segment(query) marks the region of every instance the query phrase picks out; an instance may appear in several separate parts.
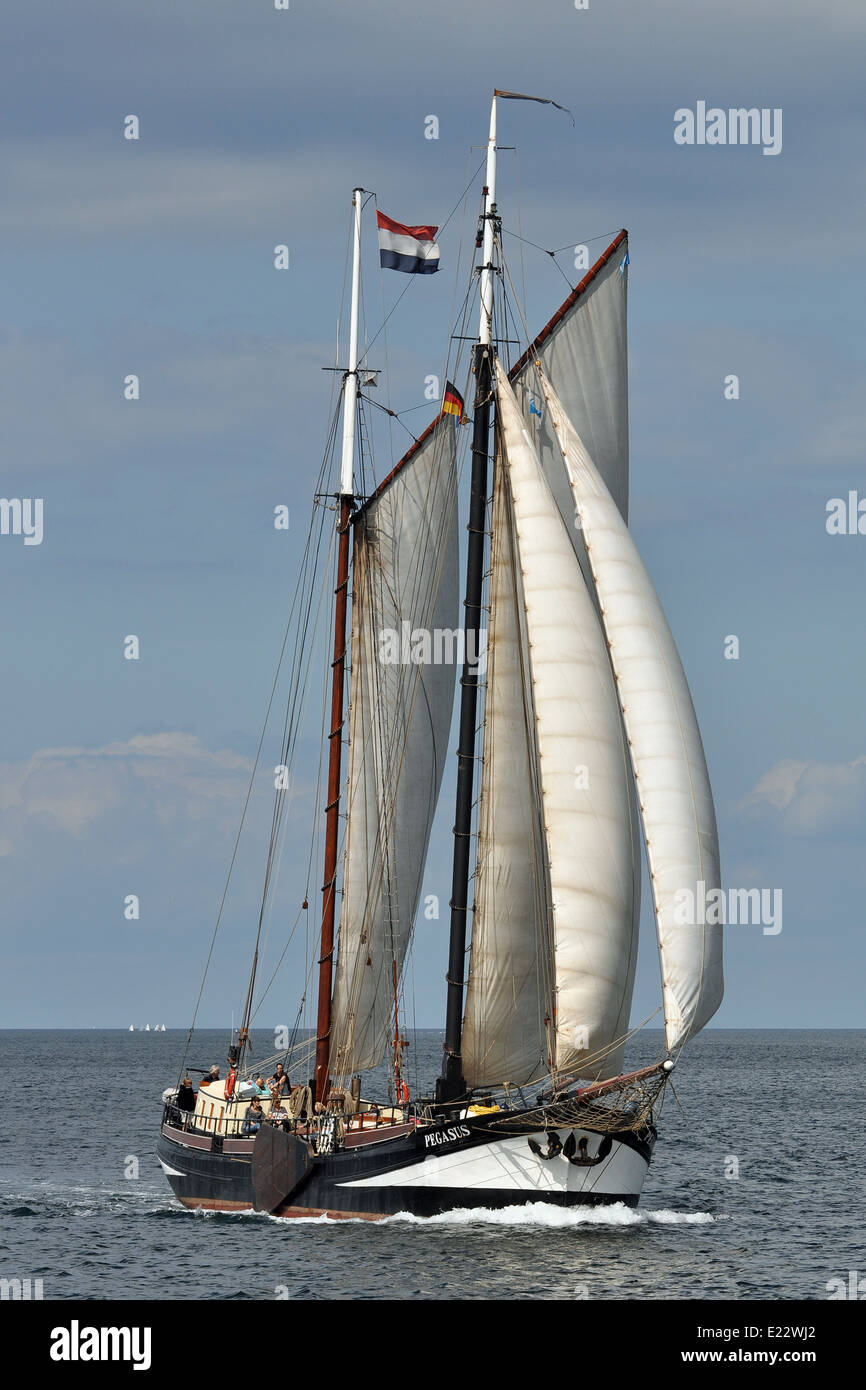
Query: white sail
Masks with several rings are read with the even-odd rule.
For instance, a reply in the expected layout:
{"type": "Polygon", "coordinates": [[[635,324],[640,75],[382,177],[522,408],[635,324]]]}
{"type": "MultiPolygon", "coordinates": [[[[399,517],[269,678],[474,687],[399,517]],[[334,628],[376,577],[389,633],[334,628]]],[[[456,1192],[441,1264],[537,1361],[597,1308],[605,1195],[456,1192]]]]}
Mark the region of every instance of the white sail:
{"type": "Polygon", "coordinates": [[[447,751],[457,659],[458,595],[455,428],[452,418],[443,415],[358,513],[354,525],[348,788],[343,894],[332,1010],[331,1055],[336,1076],[375,1066],[381,1059],[393,1013],[393,963],[401,970],[419,899],[423,869],[447,751]]]}
{"type": "MultiPolygon", "coordinates": [[[[544,406],[540,372],[551,383],[591,453],[625,520],[628,516],[629,464],[627,318],[629,247],[627,233],[623,230],[613,239],[509,373],[524,420],[594,600],[594,587],[580,529],[575,526],[574,503],[557,438],[544,406]]],[[[634,846],[633,879],[634,932],[638,931],[641,896],[641,838],[634,786],[630,783],[629,792],[632,842],[634,846]]]]}
{"type": "Polygon", "coordinates": [[[637,945],[633,907],[634,881],[628,782],[630,777],[616,694],[603,635],[570,540],[504,372],[497,367],[497,401],[502,459],[508,471],[522,577],[550,892],[555,982],[555,1067],[600,1077],[616,1075],[622,1066],[623,1044],[618,1042],[627,1030],[637,945]],[[603,1059],[593,1062],[595,1053],[610,1048],[603,1059]]]}
{"type": "Polygon", "coordinates": [[[552,1017],[553,955],[549,921],[549,888],[543,820],[541,814],[534,713],[523,610],[523,596],[507,470],[498,464],[494,479],[484,733],[471,954],[462,1041],[464,1076],[471,1087],[500,1083],[504,1078],[522,1086],[545,1075],[550,1064],[545,1017],[552,1017]]]}
{"type": "Polygon", "coordinates": [[[623,515],[627,521],[629,466],[627,345],[626,322],[628,270],[628,240],[625,232],[618,234],[509,374],[529,433],[570,534],[580,553],[580,537],[573,527],[573,501],[556,438],[541,406],[540,378],[535,365],[537,361],[578,430],[623,515]],[[533,401],[539,413],[529,407],[533,401]]]}
{"type": "Polygon", "coordinates": [[[723,994],[721,926],[701,920],[705,898],[720,886],[719,848],[713,800],[699,728],[681,661],[661,604],[618,509],[588,451],[550,383],[542,382],[546,405],[558,437],[578,510],[622,707],[645,832],[661,955],[667,1046],[672,1049],[703,1027],[719,1006],[723,994]]]}

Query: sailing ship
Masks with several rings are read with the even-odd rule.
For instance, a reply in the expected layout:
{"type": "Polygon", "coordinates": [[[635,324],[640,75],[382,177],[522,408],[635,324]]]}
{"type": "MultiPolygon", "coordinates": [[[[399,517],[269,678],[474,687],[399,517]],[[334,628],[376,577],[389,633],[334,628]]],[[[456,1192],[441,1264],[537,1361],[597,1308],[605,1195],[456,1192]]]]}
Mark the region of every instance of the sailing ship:
{"type": "Polygon", "coordinates": [[[661,1100],[682,1046],[707,1023],[722,999],[721,927],[681,912],[682,894],[720,886],[714,802],[693,703],[668,622],[627,527],[628,453],[626,322],[628,234],[620,230],[540,333],[514,340],[497,189],[497,104],[503,99],[542,100],[497,91],[493,98],[471,284],[478,287],[479,322],[466,377],[473,404],[463,627],[459,623],[458,453],[469,432],[458,391],[381,483],[366,493],[358,481],[359,398],[374,379],[358,340],[363,189],[351,195],[352,290],[348,364],[341,369],[342,451],[333,507],[336,563],[327,584],[334,597],[316,1035],[254,1063],[250,1035],[258,943],[242,1023],[229,1048],[229,1075],[202,1083],[191,1111],[168,1091],[158,1143],[159,1159],[176,1196],[187,1207],[368,1219],[540,1202],[566,1206],[638,1202],[654,1148],[661,1100]],[[455,693],[455,663],[434,656],[438,636],[463,636],[443,1064],[433,1093],[410,1099],[402,1062],[400,991],[445,764],[455,693]],[[664,1044],[653,1064],[624,1071],[637,952],[642,838],[646,848],[661,965],[664,1044]],[[248,1112],[254,1079],[278,1059],[302,1082],[288,1092],[272,1084],[254,1121],[248,1112]],[[412,660],[383,657],[384,633],[409,635],[412,660]],[[369,1098],[365,1076],[389,1057],[387,1093],[369,1098]]]}

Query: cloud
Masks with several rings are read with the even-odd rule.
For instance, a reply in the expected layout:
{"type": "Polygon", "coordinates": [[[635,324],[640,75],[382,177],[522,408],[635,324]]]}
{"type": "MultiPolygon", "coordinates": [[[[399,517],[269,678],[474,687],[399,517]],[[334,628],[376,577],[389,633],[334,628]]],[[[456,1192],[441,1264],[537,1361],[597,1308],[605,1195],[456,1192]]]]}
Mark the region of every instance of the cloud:
{"type": "Polygon", "coordinates": [[[861,838],[866,828],[866,754],[851,762],[838,764],[784,760],[764,773],[747,797],[740,802],[738,809],[749,819],[778,829],[788,835],[799,837],[841,836],[845,838],[861,838]]]}
{"type": "Polygon", "coordinates": [[[249,759],[228,749],[210,751],[197,736],[179,732],[136,735],[128,740],[96,748],[66,747],[40,749],[23,762],[0,764],[0,854],[10,854],[30,843],[41,832],[52,830],[79,840],[102,819],[133,812],[138,823],[148,819],[167,829],[205,820],[222,820],[228,813],[236,822],[252,766],[249,759]]]}

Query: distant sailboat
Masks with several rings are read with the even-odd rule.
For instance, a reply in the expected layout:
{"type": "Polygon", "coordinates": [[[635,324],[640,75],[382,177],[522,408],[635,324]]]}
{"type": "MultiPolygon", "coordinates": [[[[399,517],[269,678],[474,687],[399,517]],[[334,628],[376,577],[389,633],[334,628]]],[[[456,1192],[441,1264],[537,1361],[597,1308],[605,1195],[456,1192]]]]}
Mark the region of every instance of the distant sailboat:
{"type": "Polygon", "coordinates": [[[130,1025],[128,1031],[133,1032],[135,1031],[133,1025],[130,1025]]]}
{"type": "MultiPolygon", "coordinates": [[[[449,383],[441,413],[383,480],[363,496],[354,453],[366,440],[358,418],[359,389],[371,382],[357,345],[362,189],[354,190],[352,308],[348,367],[343,374],[343,436],[336,496],[336,575],[327,682],[331,692],[316,1039],[252,1064],[250,1039],[258,950],[228,1076],[201,1084],[192,1118],[168,1099],[157,1150],[176,1197],[187,1206],[368,1217],[539,1202],[565,1206],[638,1201],[655,1143],[658,1104],[681,1047],[712,1017],[722,997],[721,929],[707,922],[682,922],[674,909],[681,890],[717,889],[721,876],[713,801],[698,727],[683,669],[661,605],[627,529],[628,443],[626,332],[628,238],[622,230],[516,361],[508,359],[522,313],[509,302],[496,188],[496,99],[518,94],[494,94],[473,281],[480,284],[480,319],[468,380],[474,403],[444,1059],[435,1094],[412,1102],[403,1073],[399,985],[419,904],[423,872],[448,746],[455,682],[453,661],[382,659],[382,633],[453,633],[459,629],[457,455],[464,401],[449,383]],[[662,970],[665,1045],[654,1065],[623,1072],[638,949],[641,826],[646,842],[662,970]],[[309,1081],[288,1096],[289,1119],[244,1130],[250,1076],[278,1060],[309,1081]],[[390,1056],[388,1097],[362,1101],[362,1076],[390,1056]],[[348,779],[342,777],[344,698],[348,686],[348,779]],[[480,659],[483,612],[489,613],[486,664],[480,659]],[[492,488],[490,426],[495,411],[492,488]]],[[[437,228],[405,227],[379,215],[383,266],[418,270],[437,228]]]]}

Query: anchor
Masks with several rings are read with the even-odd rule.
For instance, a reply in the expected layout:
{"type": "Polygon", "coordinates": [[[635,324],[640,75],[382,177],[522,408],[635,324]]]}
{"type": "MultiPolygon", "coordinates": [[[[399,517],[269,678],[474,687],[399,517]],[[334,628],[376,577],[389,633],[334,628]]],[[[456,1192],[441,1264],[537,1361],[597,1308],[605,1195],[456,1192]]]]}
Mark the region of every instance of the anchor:
{"type": "Polygon", "coordinates": [[[544,1152],[536,1141],[530,1137],[527,1142],[532,1152],[538,1157],[547,1160],[558,1156],[562,1151],[563,1146],[556,1131],[550,1131],[548,1134],[548,1143],[547,1152],[544,1152]]]}

